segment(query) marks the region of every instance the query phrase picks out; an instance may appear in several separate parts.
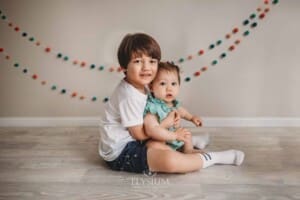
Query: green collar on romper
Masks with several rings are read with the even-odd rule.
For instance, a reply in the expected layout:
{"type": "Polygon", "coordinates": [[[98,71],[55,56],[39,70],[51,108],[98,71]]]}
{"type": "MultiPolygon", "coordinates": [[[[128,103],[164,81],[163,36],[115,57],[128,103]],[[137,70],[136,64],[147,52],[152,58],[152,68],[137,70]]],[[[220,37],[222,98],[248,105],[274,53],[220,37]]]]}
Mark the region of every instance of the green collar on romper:
{"type": "Polygon", "coordinates": [[[173,107],[169,107],[163,100],[153,97],[152,93],[151,95],[150,93],[148,96],[149,101],[154,102],[152,103],[160,105],[163,110],[164,111],[168,113],[169,112],[173,110],[178,108],[179,106],[179,101],[175,99],[174,101],[173,99],[172,105],[173,103],[173,107]]]}

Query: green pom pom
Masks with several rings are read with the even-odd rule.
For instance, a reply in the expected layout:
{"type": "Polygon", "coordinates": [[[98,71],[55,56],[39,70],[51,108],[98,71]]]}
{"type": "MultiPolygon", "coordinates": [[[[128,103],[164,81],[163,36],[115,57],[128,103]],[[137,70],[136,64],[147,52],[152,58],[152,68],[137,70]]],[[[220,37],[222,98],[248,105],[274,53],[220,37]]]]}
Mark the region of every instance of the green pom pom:
{"type": "Polygon", "coordinates": [[[215,46],[216,45],[212,44],[209,46],[209,49],[213,49],[215,46]]]}
{"type": "Polygon", "coordinates": [[[50,88],[53,90],[56,90],[57,88],[58,87],[54,85],[50,88]]]}
{"type": "Polygon", "coordinates": [[[108,102],[109,100],[108,96],[107,98],[106,96],[103,100],[104,103],[108,102]]]}
{"type": "Polygon", "coordinates": [[[58,53],[57,56],[57,58],[62,58],[62,54],[60,53],[58,53]]]}
{"type": "Polygon", "coordinates": [[[254,13],[250,15],[250,19],[254,19],[256,17],[256,13],[255,15],[254,13]]]}
{"type": "Polygon", "coordinates": [[[185,80],[187,82],[188,82],[192,79],[190,77],[186,77],[185,80]]]}
{"type": "Polygon", "coordinates": [[[251,27],[254,28],[257,26],[257,23],[255,22],[251,24],[251,27]]]}
{"type": "Polygon", "coordinates": [[[4,20],[6,19],[6,16],[3,15],[1,18],[4,20]]]}
{"type": "Polygon", "coordinates": [[[184,58],[180,58],[179,60],[179,64],[180,63],[184,62],[184,58]]]}
{"type": "Polygon", "coordinates": [[[221,39],[220,41],[219,39],[216,44],[219,45],[222,43],[221,39]]]}
{"type": "Polygon", "coordinates": [[[98,98],[94,97],[93,96],[92,101],[96,101],[97,99],[98,98]]]}
{"type": "Polygon", "coordinates": [[[249,24],[249,20],[244,20],[243,25],[245,25],[245,26],[249,24]]]}
{"type": "Polygon", "coordinates": [[[276,4],[280,1],[279,0],[275,0],[271,3],[276,4]]]}
{"type": "Polygon", "coordinates": [[[212,65],[215,65],[219,62],[217,60],[213,60],[212,63],[212,65]]]}
{"type": "Polygon", "coordinates": [[[68,56],[65,56],[64,59],[64,61],[68,61],[69,57],[68,59],[68,56]]]}
{"type": "Polygon", "coordinates": [[[93,63],[90,67],[92,69],[94,69],[96,67],[93,63]]]}
{"type": "Polygon", "coordinates": [[[222,59],[226,57],[226,53],[222,53],[220,56],[221,60],[222,59]]]}
{"type": "Polygon", "coordinates": [[[29,41],[33,42],[35,40],[32,36],[31,38],[30,36],[29,41]]]}
{"type": "Polygon", "coordinates": [[[61,92],[63,94],[67,93],[66,92],[66,89],[62,89],[61,92]]]}
{"type": "Polygon", "coordinates": [[[20,64],[16,63],[15,62],[14,67],[18,68],[16,67],[19,67],[19,65],[20,64]]]}
{"type": "Polygon", "coordinates": [[[29,71],[27,69],[23,69],[23,73],[27,73],[29,71]]]}
{"type": "Polygon", "coordinates": [[[104,66],[100,66],[99,69],[100,71],[104,70],[104,66]]]}
{"type": "Polygon", "coordinates": [[[243,33],[244,36],[248,36],[250,34],[250,30],[249,32],[248,30],[243,33]]]}

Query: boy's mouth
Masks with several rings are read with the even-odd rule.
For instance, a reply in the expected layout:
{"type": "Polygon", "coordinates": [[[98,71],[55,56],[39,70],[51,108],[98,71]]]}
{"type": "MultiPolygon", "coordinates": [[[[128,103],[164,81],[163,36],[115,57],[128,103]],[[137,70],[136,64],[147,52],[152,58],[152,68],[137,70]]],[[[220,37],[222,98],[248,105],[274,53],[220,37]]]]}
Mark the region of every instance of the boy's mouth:
{"type": "Polygon", "coordinates": [[[146,73],[145,74],[141,74],[139,75],[143,78],[151,77],[153,75],[150,73],[146,73]]]}

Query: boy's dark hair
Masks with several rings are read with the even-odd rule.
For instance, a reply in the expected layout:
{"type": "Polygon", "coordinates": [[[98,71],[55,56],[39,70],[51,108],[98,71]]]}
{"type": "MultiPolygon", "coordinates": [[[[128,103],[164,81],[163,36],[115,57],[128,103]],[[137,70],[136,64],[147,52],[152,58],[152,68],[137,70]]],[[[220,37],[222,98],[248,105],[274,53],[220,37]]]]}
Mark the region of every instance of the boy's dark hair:
{"type": "Polygon", "coordinates": [[[171,62],[159,62],[158,66],[158,70],[157,73],[162,70],[164,70],[170,72],[176,72],[178,77],[179,85],[181,81],[180,76],[180,68],[178,66],[171,62]]]}
{"type": "Polygon", "coordinates": [[[127,69],[127,66],[133,56],[142,56],[142,54],[144,54],[159,61],[160,61],[161,57],[161,50],[159,44],[150,36],[146,34],[142,33],[136,33],[134,34],[127,34],[123,39],[118,49],[118,60],[120,65],[123,69],[127,69]]]}

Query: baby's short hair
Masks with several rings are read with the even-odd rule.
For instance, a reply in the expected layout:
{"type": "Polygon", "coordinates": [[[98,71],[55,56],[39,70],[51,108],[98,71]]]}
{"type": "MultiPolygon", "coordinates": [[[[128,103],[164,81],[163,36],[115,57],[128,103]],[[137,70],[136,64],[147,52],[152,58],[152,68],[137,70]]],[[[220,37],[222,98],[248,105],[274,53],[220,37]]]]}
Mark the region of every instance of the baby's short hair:
{"type": "Polygon", "coordinates": [[[164,70],[170,72],[176,72],[178,77],[179,85],[181,81],[180,74],[180,68],[178,66],[171,62],[159,62],[158,69],[157,73],[159,73],[159,71],[164,70]]]}
{"type": "Polygon", "coordinates": [[[159,45],[155,40],[155,39],[148,35],[143,33],[136,33],[134,34],[127,34],[123,39],[118,49],[118,59],[119,63],[122,68],[126,69],[128,64],[134,55],[135,56],[142,56],[142,54],[144,54],[159,61],[160,61],[161,57],[161,50],[159,45]]]}

